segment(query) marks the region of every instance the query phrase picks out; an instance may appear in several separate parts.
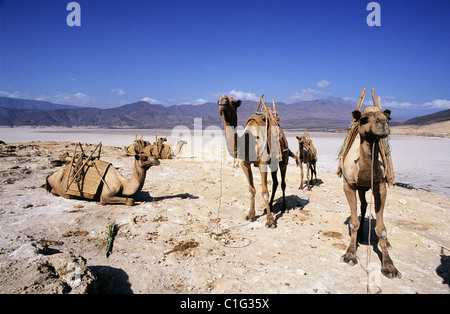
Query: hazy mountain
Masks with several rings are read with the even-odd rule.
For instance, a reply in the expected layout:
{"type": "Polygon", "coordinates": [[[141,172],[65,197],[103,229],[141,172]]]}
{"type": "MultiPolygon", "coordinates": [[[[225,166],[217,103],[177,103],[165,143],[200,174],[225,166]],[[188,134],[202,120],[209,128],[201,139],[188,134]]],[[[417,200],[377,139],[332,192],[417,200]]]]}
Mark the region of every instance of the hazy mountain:
{"type": "Polygon", "coordinates": [[[14,98],[4,97],[0,97],[0,120],[4,120],[6,121],[11,118],[35,112],[52,110],[61,109],[66,109],[70,108],[72,109],[81,107],[66,105],[56,104],[44,101],[31,100],[14,98]]]}
{"type": "MultiPolygon", "coordinates": [[[[218,107],[216,102],[211,102],[200,105],[175,105],[167,107],[159,104],[152,104],[142,101],[108,109],[91,108],[63,105],[42,101],[0,97],[0,125],[9,126],[51,126],[76,127],[127,128],[172,128],[176,126],[194,127],[194,118],[201,118],[203,128],[213,125],[223,127],[223,122],[218,113],[218,107]]],[[[277,103],[276,107],[280,120],[280,125],[287,129],[304,129],[307,125],[309,130],[339,130],[347,128],[352,118],[350,113],[356,108],[356,103],[335,97],[329,97],[323,99],[297,102],[288,104],[284,103],[277,103]]],[[[404,124],[424,124],[441,121],[449,120],[450,110],[440,112],[408,120],[404,124]]],[[[248,118],[252,116],[256,109],[258,102],[248,101],[243,101],[238,110],[238,125],[244,125],[248,118]]],[[[392,115],[391,126],[397,125],[403,120],[398,118],[394,108],[392,115]]],[[[272,106],[271,102],[266,102],[272,106]]]]}
{"type": "MultiPolygon", "coordinates": [[[[222,127],[223,123],[222,119],[219,115],[217,103],[211,102],[200,105],[176,105],[168,107],[156,104],[152,104],[142,101],[108,109],[73,107],[29,100],[3,99],[0,103],[0,125],[15,126],[33,126],[94,127],[117,128],[172,128],[180,125],[193,127],[195,118],[202,118],[202,127],[214,125],[222,127]]],[[[347,127],[351,119],[351,112],[355,107],[355,103],[345,101],[339,98],[331,97],[324,99],[298,102],[289,104],[281,103],[276,104],[277,112],[280,118],[280,125],[284,128],[303,128],[307,125],[309,129],[334,129],[347,127]]],[[[239,125],[243,125],[256,109],[258,103],[244,100],[238,110],[239,125]]]]}
{"type": "Polygon", "coordinates": [[[450,109],[445,110],[441,111],[435,113],[418,117],[410,119],[404,122],[403,124],[408,125],[426,125],[439,122],[450,120],[450,109]]]}

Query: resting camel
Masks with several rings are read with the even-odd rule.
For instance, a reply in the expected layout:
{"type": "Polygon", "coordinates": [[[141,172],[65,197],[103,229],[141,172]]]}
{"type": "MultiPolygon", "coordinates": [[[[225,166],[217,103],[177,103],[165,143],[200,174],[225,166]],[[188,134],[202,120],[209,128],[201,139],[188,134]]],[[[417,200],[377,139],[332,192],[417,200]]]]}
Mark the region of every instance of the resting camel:
{"type": "Polygon", "coordinates": [[[279,167],[281,175],[281,186],[283,195],[282,210],[287,208],[285,197],[285,192],[286,184],[285,179],[289,156],[294,157],[293,153],[289,151],[287,141],[283,133],[280,142],[280,150],[282,155],[282,159],[278,161],[278,165],[274,171],[269,165],[272,161],[267,150],[267,143],[271,141],[271,132],[265,137],[264,132],[258,132],[267,126],[261,126],[256,119],[250,119],[244,129],[244,138],[247,134],[248,139],[253,138],[243,145],[237,145],[239,139],[236,132],[237,120],[238,120],[237,109],[241,104],[241,100],[236,100],[223,94],[218,102],[219,108],[219,113],[223,118],[225,130],[225,135],[228,151],[232,157],[236,157],[241,160],[241,166],[247,179],[249,187],[249,196],[251,203],[249,212],[246,219],[250,221],[255,221],[255,199],[256,191],[253,180],[251,165],[258,167],[260,172],[262,185],[262,194],[265,204],[267,215],[266,227],[272,228],[276,228],[276,223],[271,212],[273,200],[278,186],[277,172],[279,167]],[[273,183],[271,196],[269,201],[269,196],[267,184],[267,171],[271,171],[272,179],[273,183]]]}
{"type": "MultiPolygon", "coordinates": [[[[145,181],[147,170],[152,166],[156,166],[160,164],[159,159],[143,154],[139,153],[135,154],[134,171],[130,180],[124,177],[112,166],[109,167],[104,176],[99,199],[102,205],[115,203],[120,204],[125,204],[129,206],[134,205],[134,195],[141,191],[145,181]]],[[[63,180],[66,170],[70,166],[66,166],[59,169],[51,175],[47,177],[46,182],[43,186],[50,193],[68,198],[72,198],[72,196],[67,194],[66,191],[67,183],[63,180]]]]}
{"type": "Polygon", "coordinates": [[[310,183],[310,178],[309,174],[311,173],[311,182],[313,179],[314,174],[316,178],[316,186],[318,183],[316,169],[317,155],[311,150],[310,146],[312,145],[312,141],[304,136],[300,137],[296,135],[299,145],[299,149],[295,158],[296,162],[296,165],[300,167],[301,173],[301,179],[299,189],[303,189],[303,163],[307,164],[306,165],[306,170],[307,184],[308,190],[311,190],[310,183]]]}
{"type": "Polygon", "coordinates": [[[364,221],[367,205],[365,194],[371,187],[373,178],[373,184],[372,191],[375,201],[376,224],[375,231],[378,237],[382,255],[382,266],[381,271],[387,278],[401,277],[401,273],[396,269],[387,251],[390,245],[387,239],[387,232],[383,220],[383,212],[387,193],[386,188],[386,179],[385,166],[379,159],[379,150],[378,141],[388,136],[390,132],[388,122],[390,119],[391,110],[382,111],[379,107],[366,107],[362,112],[356,110],[352,112],[353,118],[358,124],[358,134],[345,158],[341,163],[343,174],[343,189],[351,210],[351,215],[349,223],[351,236],[350,245],[341,260],[351,265],[357,264],[357,258],[356,254],[357,246],[357,240],[362,240],[364,221]],[[356,191],[358,191],[361,204],[361,223],[357,215],[357,206],[356,191]]]}

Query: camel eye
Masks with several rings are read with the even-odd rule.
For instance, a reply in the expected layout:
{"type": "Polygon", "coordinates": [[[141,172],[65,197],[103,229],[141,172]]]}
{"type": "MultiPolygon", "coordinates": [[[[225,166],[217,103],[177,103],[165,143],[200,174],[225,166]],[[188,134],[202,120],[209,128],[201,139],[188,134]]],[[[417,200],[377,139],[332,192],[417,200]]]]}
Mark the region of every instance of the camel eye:
{"type": "Polygon", "coordinates": [[[360,120],[360,124],[363,125],[367,123],[368,123],[369,117],[365,116],[367,117],[362,117],[360,120]]]}

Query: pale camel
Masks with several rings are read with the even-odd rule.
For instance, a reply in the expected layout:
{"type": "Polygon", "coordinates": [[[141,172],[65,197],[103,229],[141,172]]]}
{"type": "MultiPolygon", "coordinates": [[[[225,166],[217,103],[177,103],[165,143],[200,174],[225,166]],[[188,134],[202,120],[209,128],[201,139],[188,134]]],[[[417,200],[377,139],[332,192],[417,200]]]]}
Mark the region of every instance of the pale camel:
{"type": "Polygon", "coordinates": [[[303,163],[307,164],[306,165],[307,189],[311,191],[310,182],[310,172],[311,174],[311,181],[313,180],[313,176],[315,175],[316,181],[316,185],[318,185],[318,182],[316,169],[317,155],[310,148],[312,141],[304,136],[300,137],[296,135],[299,145],[299,149],[297,153],[295,158],[297,167],[300,167],[301,173],[301,179],[299,189],[303,189],[303,163]]]}
{"type": "MultiPolygon", "coordinates": [[[[218,102],[219,108],[219,113],[223,118],[225,130],[225,135],[228,151],[231,156],[241,160],[241,166],[247,179],[249,187],[249,195],[251,203],[249,212],[246,219],[250,221],[255,221],[255,199],[256,191],[253,180],[251,165],[258,167],[260,172],[262,185],[262,194],[265,204],[267,214],[266,227],[272,228],[276,228],[276,223],[272,214],[272,204],[278,185],[277,172],[279,167],[281,175],[281,186],[283,195],[282,210],[287,208],[285,197],[285,192],[286,184],[285,179],[289,156],[294,157],[293,153],[289,151],[286,139],[280,128],[281,138],[279,142],[281,155],[281,160],[273,160],[275,154],[268,152],[268,144],[272,140],[270,131],[267,135],[261,131],[267,126],[261,126],[256,119],[250,119],[246,125],[244,131],[244,136],[238,137],[236,130],[237,122],[237,108],[241,105],[241,101],[224,95],[222,95],[218,102]],[[271,197],[269,198],[267,183],[267,171],[271,172],[273,184],[271,197]],[[243,144],[238,146],[238,142],[243,144]]],[[[278,144],[278,138],[272,142],[278,144]]],[[[273,152],[276,147],[272,147],[273,152]]]]}
{"type": "MultiPolygon", "coordinates": [[[[134,205],[134,196],[140,191],[141,191],[145,181],[147,170],[152,166],[156,166],[160,164],[159,160],[157,158],[138,153],[134,155],[135,159],[134,166],[134,171],[130,180],[124,177],[111,165],[108,169],[104,177],[99,198],[101,204],[125,204],[129,206],[134,205]]],[[[66,166],[59,169],[51,175],[47,177],[46,183],[42,186],[50,193],[68,198],[72,198],[73,196],[67,194],[66,191],[67,184],[63,180],[66,170],[70,166],[66,166]]]]}
{"type": "Polygon", "coordinates": [[[396,269],[387,251],[390,247],[387,237],[387,233],[383,218],[383,214],[387,191],[386,190],[386,181],[385,166],[379,159],[379,148],[378,141],[388,136],[390,132],[388,122],[390,119],[390,110],[383,111],[377,107],[368,107],[361,112],[358,109],[352,112],[353,118],[358,124],[358,134],[351,147],[345,159],[341,163],[343,174],[343,189],[351,210],[351,215],[349,223],[351,236],[350,245],[341,260],[351,265],[357,264],[357,258],[356,254],[357,246],[357,242],[362,240],[365,213],[367,208],[367,202],[365,196],[365,192],[372,188],[375,203],[376,223],[375,232],[378,237],[382,255],[382,266],[381,271],[387,278],[401,277],[401,273],[396,269]],[[356,191],[358,192],[361,204],[361,223],[357,215],[357,206],[356,191]]]}

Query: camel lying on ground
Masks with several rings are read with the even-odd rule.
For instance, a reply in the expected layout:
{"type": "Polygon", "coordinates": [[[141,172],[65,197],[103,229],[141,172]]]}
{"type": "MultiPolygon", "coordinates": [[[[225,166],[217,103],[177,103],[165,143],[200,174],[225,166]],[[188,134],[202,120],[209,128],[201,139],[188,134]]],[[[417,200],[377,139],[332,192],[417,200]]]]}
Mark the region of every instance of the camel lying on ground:
{"type": "Polygon", "coordinates": [[[379,158],[379,148],[378,141],[388,136],[390,132],[388,121],[390,117],[391,110],[382,111],[379,107],[366,107],[362,112],[356,110],[352,112],[353,118],[358,124],[358,134],[344,160],[340,160],[343,174],[343,189],[351,210],[351,215],[349,223],[351,236],[350,244],[346,252],[342,257],[342,261],[352,265],[357,264],[357,258],[356,254],[357,246],[357,240],[361,241],[363,233],[364,221],[367,205],[365,194],[371,187],[375,202],[376,223],[375,232],[378,237],[382,255],[382,267],[381,271],[387,278],[401,277],[401,273],[396,269],[387,251],[390,245],[387,239],[387,233],[383,218],[383,214],[387,191],[386,190],[386,179],[385,166],[379,158]],[[361,204],[361,223],[357,215],[357,206],[356,191],[358,191],[361,204]]]}
{"type": "Polygon", "coordinates": [[[135,140],[132,144],[125,148],[126,154],[128,156],[134,155],[136,154],[135,150],[138,149],[149,156],[154,156],[161,159],[171,159],[174,157],[178,156],[181,152],[183,145],[188,143],[184,140],[180,140],[175,144],[164,144],[167,140],[167,138],[160,138],[151,145],[149,141],[145,141],[141,138],[135,140]]]}
{"type": "MultiPolygon", "coordinates": [[[[134,170],[132,177],[128,179],[122,176],[112,165],[106,167],[105,173],[98,186],[98,192],[90,197],[84,197],[81,193],[81,198],[95,199],[98,197],[101,204],[125,204],[129,206],[134,205],[134,196],[141,191],[145,181],[147,170],[152,166],[156,166],[160,164],[158,158],[139,153],[135,153],[134,170]]],[[[51,175],[47,177],[46,183],[42,186],[50,193],[68,198],[72,198],[75,196],[68,194],[66,171],[70,164],[59,169],[51,175]]],[[[95,167],[96,160],[88,162],[90,165],[95,167]]]]}

